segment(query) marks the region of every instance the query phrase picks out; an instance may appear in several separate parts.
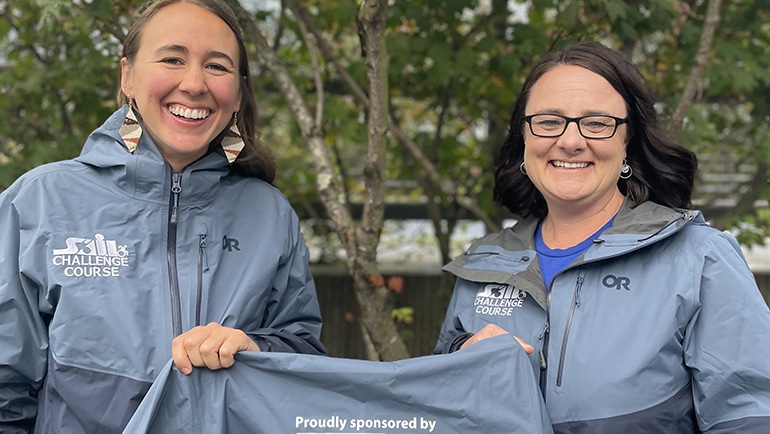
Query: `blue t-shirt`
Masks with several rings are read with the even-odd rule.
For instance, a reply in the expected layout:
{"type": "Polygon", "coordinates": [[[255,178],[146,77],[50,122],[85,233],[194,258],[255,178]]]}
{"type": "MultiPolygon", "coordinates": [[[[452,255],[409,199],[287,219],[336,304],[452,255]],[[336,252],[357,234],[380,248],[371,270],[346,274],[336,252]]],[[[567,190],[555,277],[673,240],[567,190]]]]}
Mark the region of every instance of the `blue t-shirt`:
{"type": "Polygon", "coordinates": [[[588,249],[596,238],[604,231],[611,226],[614,220],[614,216],[607,223],[596,232],[585,240],[574,246],[564,249],[550,249],[544,242],[542,236],[542,219],[540,222],[535,233],[535,244],[542,275],[547,288],[549,291],[552,278],[559,272],[565,268],[588,249]]]}

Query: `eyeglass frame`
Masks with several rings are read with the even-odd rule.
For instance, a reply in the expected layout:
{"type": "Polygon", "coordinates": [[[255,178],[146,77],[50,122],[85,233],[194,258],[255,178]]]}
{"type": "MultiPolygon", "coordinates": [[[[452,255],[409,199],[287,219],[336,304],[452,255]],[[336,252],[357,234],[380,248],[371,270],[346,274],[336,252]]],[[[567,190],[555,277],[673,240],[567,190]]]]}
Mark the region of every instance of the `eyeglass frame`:
{"type": "Polygon", "coordinates": [[[537,113],[531,115],[525,116],[524,119],[529,126],[530,131],[534,136],[544,138],[556,138],[562,136],[566,131],[570,123],[574,122],[577,126],[579,132],[582,137],[589,139],[603,140],[612,138],[616,133],[619,126],[630,122],[629,118],[621,118],[609,115],[605,115],[595,114],[578,117],[569,117],[557,114],[549,113],[537,113]],[[579,121],[592,117],[601,117],[610,118],[615,121],[615,125],[611,134],[605,137],[587,137],[582,131],[581,125],[579,121]],[[563,129],[559,134],[551,135],[541,135],[534,132],[533,126],[531,120],[537,116],[554,116],[564,119],[566,122],[563,129]]]}

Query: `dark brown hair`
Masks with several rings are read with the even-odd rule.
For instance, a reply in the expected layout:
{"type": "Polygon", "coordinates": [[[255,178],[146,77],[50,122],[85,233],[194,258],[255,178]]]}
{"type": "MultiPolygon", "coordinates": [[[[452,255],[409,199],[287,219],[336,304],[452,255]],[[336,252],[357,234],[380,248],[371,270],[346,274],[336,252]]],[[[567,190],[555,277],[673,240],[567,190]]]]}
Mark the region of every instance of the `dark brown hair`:
{"type": "MultiPolygon", "coordinates": [[[[129,64],[133,64],[141,41],[141,32],[152,17],[163,8],[176,3],[188,3],[202,8],[215,14],[229,26],[235,36],[239,52],[238,62],[240,82],[241,102],[236,119],[238,128],[245,144],[244,148],[233,164],[234,168],[238,173],[259,178],[272,183],[275,177],[276,166],[271,153],[259,140],[256,133],[256,127],[257,107],[250,80],[249,66],[247,54],[239,24],[237,18],[230,8],[219,0],[157,0],[146,5],[135,20],[130,28],[124,41],[123,52],[122,56],[126,58],[129,64]]],[[[129,99],[119,88],[117,99],[118,105],[129,104],[129,99]]],[[[211,145],[219,145],[224,134],[224,130],[211,145]]]]}
{"type": "Polygon", "coordinates": [[[576,65],[587,69],[605,78],[623,98],[627,106],[629,123],[627,150],[627,163],[634,171],[629,179],[618,178],[618,188],[635,206],[648,200],[674,208],[690,208],[697,162],[695,154],[666,137],[658,123],[652,94],[646,89],[642,75],[636,66],[621,53],[596,42],[581,42],[564,49],[550,52],[543,56],[529,73],[515,104],[509,124],[507,136],[501,148],[495,164],[495,176],[494,199],[516,215],[544,217],[548,211],[545,199],[528,177],[521,172],[519,168],[524,158],[524,140],[523,131],[525,111],[532,86],[547,72],[559,65],[576,65]]]}

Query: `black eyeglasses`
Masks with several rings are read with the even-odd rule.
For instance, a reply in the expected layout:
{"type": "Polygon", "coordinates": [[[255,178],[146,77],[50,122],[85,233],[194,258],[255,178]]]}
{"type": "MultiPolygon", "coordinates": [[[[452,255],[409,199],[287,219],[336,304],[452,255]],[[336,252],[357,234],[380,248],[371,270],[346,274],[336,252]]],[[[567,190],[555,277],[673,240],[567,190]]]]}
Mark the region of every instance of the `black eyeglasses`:
{"type": "Polygon", "coordinates": [[[621,118],[605,115],[591,115],[574,118],[553,114],[536,114],[525,116],[524,120],[529,124],[531,133],[536,136],[546,138],[554,138],[563,135],[570,123],[575,122],[581,135],[585,138],[592,139],[607,139],[613,137],[617,130],[618,126],[624,123],[628,123],[628,118],[621,118]]]}

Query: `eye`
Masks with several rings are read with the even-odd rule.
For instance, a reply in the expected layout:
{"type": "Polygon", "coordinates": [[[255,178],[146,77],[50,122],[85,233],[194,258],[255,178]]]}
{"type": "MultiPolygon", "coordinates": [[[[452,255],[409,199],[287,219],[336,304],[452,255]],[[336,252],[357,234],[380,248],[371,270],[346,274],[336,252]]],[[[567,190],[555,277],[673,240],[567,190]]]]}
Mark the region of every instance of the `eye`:
{"type": "Polygon", "coordinates": [[[561,123],[559,120],[551,119],[548,120],[543,120],[536,122],[539,124],[537,125],[546,126],[557,126],[561,124],[561,123]]]}
{"type": "Polygon", "coordinates": [[[564,123],[563,119],[557,117],[543,116],[539,116],[533,119],[533,121],[536,126],[543,129],[550,130],[554,130],[562,128],[564,123]]]}
{"type": "Polygon", "coordinates": [[[596,128],[600,128],[610,126],[606,123],[597,121],[593,121],[591,122],[587,122],[585,125],[589,127],[596,128]]]}
{"type": "Polygon", "coordinates": [[[181,65],[182,63],[181,59],[177,58],[165,58],[161,60],[161,63],[164,63],[170,65],[181,65]]]}
{"type": "Polygon", "coordinates": [[[227,72],[230,70],[224,66],[223,65],[214,63],[215,64],[208,64],[207,67],[209,69],[222,72],[227,72]]]}
{"type": "Polygon", "coordinates": [[[582,126],[590,131],[596,132],[597,131],[601,131],[605,129],[613,127],[613,121],[610,119],[587,119],[583,121],[582,126]]]}

